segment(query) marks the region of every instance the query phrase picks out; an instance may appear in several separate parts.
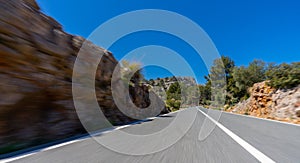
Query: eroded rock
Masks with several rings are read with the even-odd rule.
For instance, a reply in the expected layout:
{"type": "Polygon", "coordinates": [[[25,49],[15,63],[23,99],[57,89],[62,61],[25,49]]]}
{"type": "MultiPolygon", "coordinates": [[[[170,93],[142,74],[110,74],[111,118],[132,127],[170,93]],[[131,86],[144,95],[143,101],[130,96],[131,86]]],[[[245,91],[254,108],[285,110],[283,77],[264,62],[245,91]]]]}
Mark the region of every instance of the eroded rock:
{"type": "Polygon", "coordinates": [[[237,113],[250,115],[259,117],[272,119],[294,123],[300,123],[300,86],[287,90],[276,90],[267,85],[266,81],[264,82],[254,84],[252,88],[249,89],[250,97],[245,101],[239,103],[231,109],[227,110],[229,111],[237,113]]]}

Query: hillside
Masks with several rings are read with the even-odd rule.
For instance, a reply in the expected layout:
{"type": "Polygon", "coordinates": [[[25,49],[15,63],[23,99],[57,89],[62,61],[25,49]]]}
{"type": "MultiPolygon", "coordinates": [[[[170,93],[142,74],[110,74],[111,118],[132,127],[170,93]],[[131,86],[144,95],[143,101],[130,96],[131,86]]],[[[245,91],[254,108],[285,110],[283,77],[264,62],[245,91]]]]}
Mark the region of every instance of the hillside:
{"type": "Polygon", "coordinates": [[[198,87],[196,81],[193,77],[177,77],[173,76],[173,77],[158,78],[156,79],[144,80],[143,83],[149,87],[151,91],[155,92],[165,103],[167,108],[172,111],[175,111],[180,109],[181,108],[189,108],[187,107],[195,106],[199,104],[199,92],[198,87]]]}
{"type": "Polygon", "coordinates": [[[166,90],[168,90],[170,86],[176,82],[178,82],[182,83],[187,86],[191,86],[196,85],[196,82],[194,78],[190,77],[178,77],[172,76],[174,77],[169,77],[161,78],[146,80],[144,83],[152,87],[159,86],[160,86],[166,90]]]}

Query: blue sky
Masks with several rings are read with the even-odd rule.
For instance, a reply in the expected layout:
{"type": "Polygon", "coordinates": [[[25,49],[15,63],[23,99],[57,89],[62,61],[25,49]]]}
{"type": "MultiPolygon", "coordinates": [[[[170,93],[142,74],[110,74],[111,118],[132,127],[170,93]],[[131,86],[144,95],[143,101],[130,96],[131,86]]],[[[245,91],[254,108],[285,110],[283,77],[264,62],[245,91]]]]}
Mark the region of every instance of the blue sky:
{"type": "MultiPolygon", "coordinates": [[[[204,0],[189,0],[185,1],[163,0],[109,0],[105,1],[93,0],[80,1],[78,0],[37,0],[43,12],[53,17],[61,23],[66,31],[70,33],[87,37],[100,25],[106,21],[120,14],[130,11],[144,9],[162,9],[176,12],[189,18],[202,27],[208,34],[216,46],[220,54],[231,57],[237,65],[246,65],[254,59],[261,59],[267,62],[274,62],[278,63],[287,62],[300,61],[300,3],[296,0],[287,0],[283,1],[273,0],[268,1],[260,0],[204,0]]],[[[196,73],[198,82],[204,82],[203,76],[208,72],[194,50],[181,40],[177,38],[163,33],[155,32],[138,32],[125,37],[116,42],[109,50],[112,51],[117,59],[136,48],[150,44],[166,46],[181,54],[190,64],[196,73]]],[[[167,76],[171,75],[167,71],[163,71],[158,68],[145,68],[145,74],[147,78],[153,78],[167,76]]]]}

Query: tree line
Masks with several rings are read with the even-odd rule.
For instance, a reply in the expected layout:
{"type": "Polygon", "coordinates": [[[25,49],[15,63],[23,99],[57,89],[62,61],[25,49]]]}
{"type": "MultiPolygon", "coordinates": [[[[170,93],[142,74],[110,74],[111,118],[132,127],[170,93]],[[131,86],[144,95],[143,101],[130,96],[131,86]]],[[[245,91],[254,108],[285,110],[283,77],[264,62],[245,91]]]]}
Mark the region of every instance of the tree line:
{"type": "MultiPolygon", "coordinates": [[[[289,89],[298,86],[300,83],[300,62],[276,64],[277,63],[267,63],[261,60],[254,60],[246,66],[236,66],[234,61],[229,56],[221,56],[221,58],[215,60],[209,71],[208,75],[203,77],[207,80],[204,84],[189,86],[187,86],[183,83],[177,81],[170,85],[169,89],[164,88],[166,93],[166,98],[164,99],[167,107],[172,111],[177,110],[181,107],[185,106],[194,105],[213,106],[215,101],[223,98],[225,101],[219,100],[220,104],[225,104],[232,106],[241,101],[250,97],[248,89],[258,82],[267,81],[267,84],[272,87],[278,89],[289,89]],[[198,104],[194,104],[196,100],[198,104]],[[194,99],[198,97],[200,99],[194,99]]],[[[140,69],[140,64],[135,63],[131,64],[126,61],[122,64],[128,72],[125,71],[126,76],[132,72],[136,71],[133,76],[136,79],[141,80],[142,83],[146,83],[153,86],[153,80],[148,81],[144,78],[140,69]]],[[[160,79],[158,85],[163,86],[163,79],[160,79]]],[[[215,104],[219,107],[221,105],[215,104]]]]}

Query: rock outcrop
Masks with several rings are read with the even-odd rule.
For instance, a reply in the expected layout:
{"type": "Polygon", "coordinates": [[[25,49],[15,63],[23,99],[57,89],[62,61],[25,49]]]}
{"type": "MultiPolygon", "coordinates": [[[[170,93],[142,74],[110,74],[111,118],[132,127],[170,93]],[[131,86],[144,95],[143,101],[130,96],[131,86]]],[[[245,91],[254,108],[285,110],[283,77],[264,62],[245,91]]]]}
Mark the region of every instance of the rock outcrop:
{"type": "MultiPolygon", "coordinates": [[[[59,139],[65,138],[86,132],[79,120],[74,107],[72,93],[72,80],[73,66],[78,53],[85,41],[86,53],[95,53],[103,56],[96,73],[96,88],[97,100],[107,119],[115,124],[130,123],[133,119],[126,116],[117,108],[113,101],[111,89],[111,77],[115,67],[118,63],[111,53],[88,42],[82,37],[70,35],[63,31],[62,26],[52,18],[42,13],[37,3],[33,0],[10,0],[6,1],[2,1],[0,5],[1,10],[0,17],[0,78],[0,153],[4,153],[23,148],[59,139]]],[[[148,106],[150,102],[148,98],[149,91],[143,87],[136,87],[130,92],[136,105],[143,107],[148,106]],[[135,96],[136,92],[142,96],[135,96]]],[[[90,58],[86,57],[86,62],[89,63],[90,58]]]]}
{"type": "Polygon", "coordinates": [[[289,90],[277,90],[267,85],[267,81],[259,83],[254,84],[252,88],[249,89],[250,97],[246,100],[239,103],[235,106],[226,111],[242,114],[277,120],[300,124],[300,86],[294,88],[289,90]]]}
{"type": "Polygon", "coordinates": [[[275,117],[275,119],[277,119],[292,122],[296,123],[300,123],[300,84],[299,86],[292,89],[286,90],[277,90],[272,96],[272,108],[271,117],[275,117]]]}

